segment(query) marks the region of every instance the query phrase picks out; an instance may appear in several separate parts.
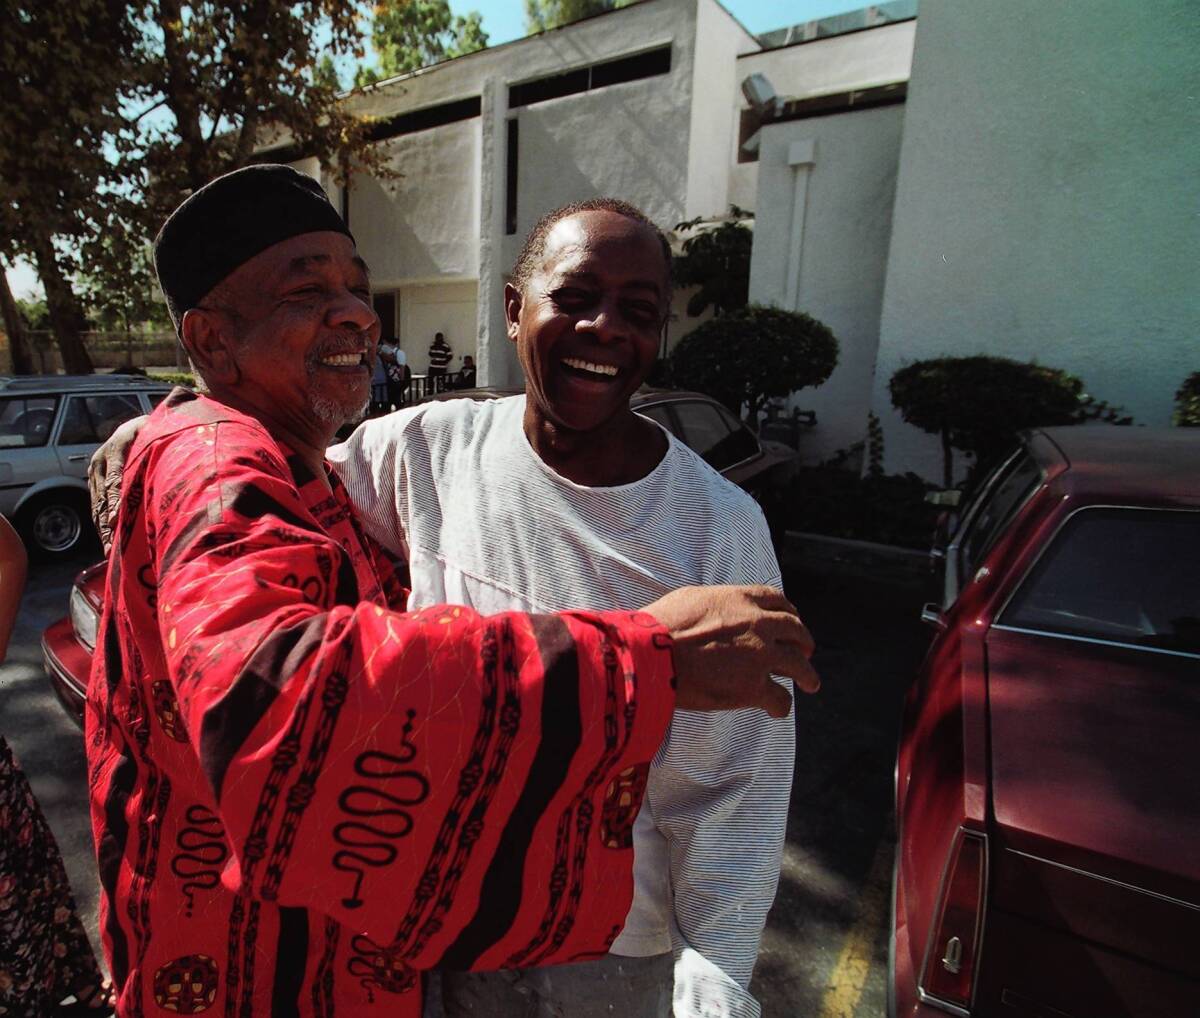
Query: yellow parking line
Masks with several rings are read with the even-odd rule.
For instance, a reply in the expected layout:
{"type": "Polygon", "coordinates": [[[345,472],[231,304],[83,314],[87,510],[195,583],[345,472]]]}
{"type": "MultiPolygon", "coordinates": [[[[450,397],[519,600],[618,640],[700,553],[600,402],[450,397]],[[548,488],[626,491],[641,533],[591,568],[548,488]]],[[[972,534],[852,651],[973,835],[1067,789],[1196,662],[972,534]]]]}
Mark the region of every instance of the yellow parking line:
{"type": "Polygon", "coordinates": [[[874,944],[879,927],[886,922],[891,866],[891,846],[884,840],[879,845],[868,874],[855,921],[845,940],[822,1001],[819,1018],[855,1018],[855,1012],[863,994],[873,960],[874,944]]]}

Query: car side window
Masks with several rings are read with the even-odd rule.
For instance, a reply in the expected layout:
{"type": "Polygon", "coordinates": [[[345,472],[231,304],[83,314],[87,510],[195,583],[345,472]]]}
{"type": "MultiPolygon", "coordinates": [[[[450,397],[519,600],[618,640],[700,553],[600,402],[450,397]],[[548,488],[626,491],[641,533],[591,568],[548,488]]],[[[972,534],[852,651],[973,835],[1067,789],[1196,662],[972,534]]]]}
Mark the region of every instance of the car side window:
{"type": "Polygon", "coordinates": [[[152,410],[157,407],[162,400],[170,393],[166,392],[151,392],[144,394],[150,408],[152,410]]]}
{"type": "Polygon", "coordinates": [[[69,397],[59,438],[59,446],[104,442],[121,423],[143,412],[136,395],[89,394],[69,397]]]}
{"type": "Polygon", "coordinates": [[[695,401],[681,401],[673,405],[683,431],[683,439],[689,446],[716,470],[721,470],[747,457],[743,437],[731,429],[731,417],[728,421],[716,405],[695,401]]]}
{"type": "Polygon", "coordinates": [[[724,418],[730,429],[730,437],[728,445],[731,464],[740,462],[758,454],[761,450],[758,441],[750,430],[745,424],[723,407],[717,407],[718,413],[724,418]]]}
{"type": "Polygon", "coordinates": [[[1095,508],[1078,511],[1061,530],[1004,611],[999,625],[1085,637],[1200,655],[1200,585],[1196,581],[1196,563],[1200,561],[1200,512],[1188,511],[1095,508]]]}
{"type": "Polygon", "coordinates": [[[1026,452],[1006,466],[1004,475],[997,480],[988,498],[978,508],[968,523],[959,547],[959,574],[965,583],[974,573],[1005,527],[1041,482],[1042,476],[1037,464],[1026,452]]]}
{"type": "Polygon", "coordinates": [[[41,447],[47,444],[55,417],[58,401],[56,396],[38,396],[34,397],[7,397],[0,400],[0,448],[22,448],[41,447]]]}
{"type": "Polygon", "coordinates": [[[653,420],[669,432],[679,438],[678,429],[671,415],[669,407],[665,404],[657,404],[636,410],[639,414],[653,420]]]}

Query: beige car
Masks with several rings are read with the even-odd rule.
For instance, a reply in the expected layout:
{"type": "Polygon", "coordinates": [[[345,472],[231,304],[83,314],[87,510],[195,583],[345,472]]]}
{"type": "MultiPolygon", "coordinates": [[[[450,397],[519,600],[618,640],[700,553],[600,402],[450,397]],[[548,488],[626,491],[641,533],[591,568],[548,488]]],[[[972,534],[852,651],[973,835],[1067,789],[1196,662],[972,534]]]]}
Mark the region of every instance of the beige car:
{"type": "Polygon", "coordinates": [[[149,412],[171,389],[171,385],[141,375],[52,375],[14,377],[0,376],[0,512],[11,520],[24,539],[31,556],[46,559],[66,557],[94,540],[87,493],[86,470],[92,453],[122,421],[149,412]]]}

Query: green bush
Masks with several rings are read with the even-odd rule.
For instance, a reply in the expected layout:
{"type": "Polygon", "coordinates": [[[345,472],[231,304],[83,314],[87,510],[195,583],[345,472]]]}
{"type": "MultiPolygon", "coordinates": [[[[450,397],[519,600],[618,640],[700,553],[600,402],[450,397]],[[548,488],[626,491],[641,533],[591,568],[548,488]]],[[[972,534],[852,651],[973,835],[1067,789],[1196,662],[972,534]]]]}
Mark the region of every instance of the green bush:
{"type": "Polygon", "coordinates": [[[1185,380],[1175,395],[1175,410],[1173,421],[1176,426],[1187,427],[1200,427],[1200,372],[1195,372],[1185,380]]]}
{"type": "Polygon", "coordinates": [[[1132,420],[1104,402],[1097,401],[1084,392],[1083,381],[1065,371],[994,356],[946,357],[916,362],[896,371],[889,383],[892,402],[905,421],[941,439],[943,454],[943,484],[949,488],[953,482],[953,448],[974,454],[976,470],[1003,454],[1019,431],[1033,427],[1075,424],[1090,420],[1101,420],[1116,424],[1129,424],[1132,420]]]}
{"type": "Polygon", "coordinates": [[[758,416],[769,399],[787,396],[803,387],[820,385],[829,377],[837,363],[838,343],[828,326],[804,314],[771,307],[750,305],[705,322],[683,339],[669,357],[668,373],[672,385],[708,393],[738,415],[745,404],[750,425],[757,427],[758,416]]]}

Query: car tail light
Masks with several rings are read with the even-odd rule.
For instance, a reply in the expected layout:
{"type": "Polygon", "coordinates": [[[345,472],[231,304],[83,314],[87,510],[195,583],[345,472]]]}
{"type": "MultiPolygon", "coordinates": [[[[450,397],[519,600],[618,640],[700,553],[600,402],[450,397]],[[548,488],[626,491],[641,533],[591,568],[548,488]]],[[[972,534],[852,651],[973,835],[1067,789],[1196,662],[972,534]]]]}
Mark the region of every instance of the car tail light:
{"type": "Polygon", "coordinates": [[[951,850],[944,875],[934,923],[927,947],[921,982],[921,996],[927,1002],[960,1015],[969,1014],[981,946],[987,870],[987,842],[983,835],[960,828],[951,850]]]}
{"type": "Polygon", "coordinates": [[[79,586],[73,586],[69,601],[69,613],[75,633],[80,642],[90,651],[94,650],[96,643],[99,619],[95,608],[79,586]]]}

